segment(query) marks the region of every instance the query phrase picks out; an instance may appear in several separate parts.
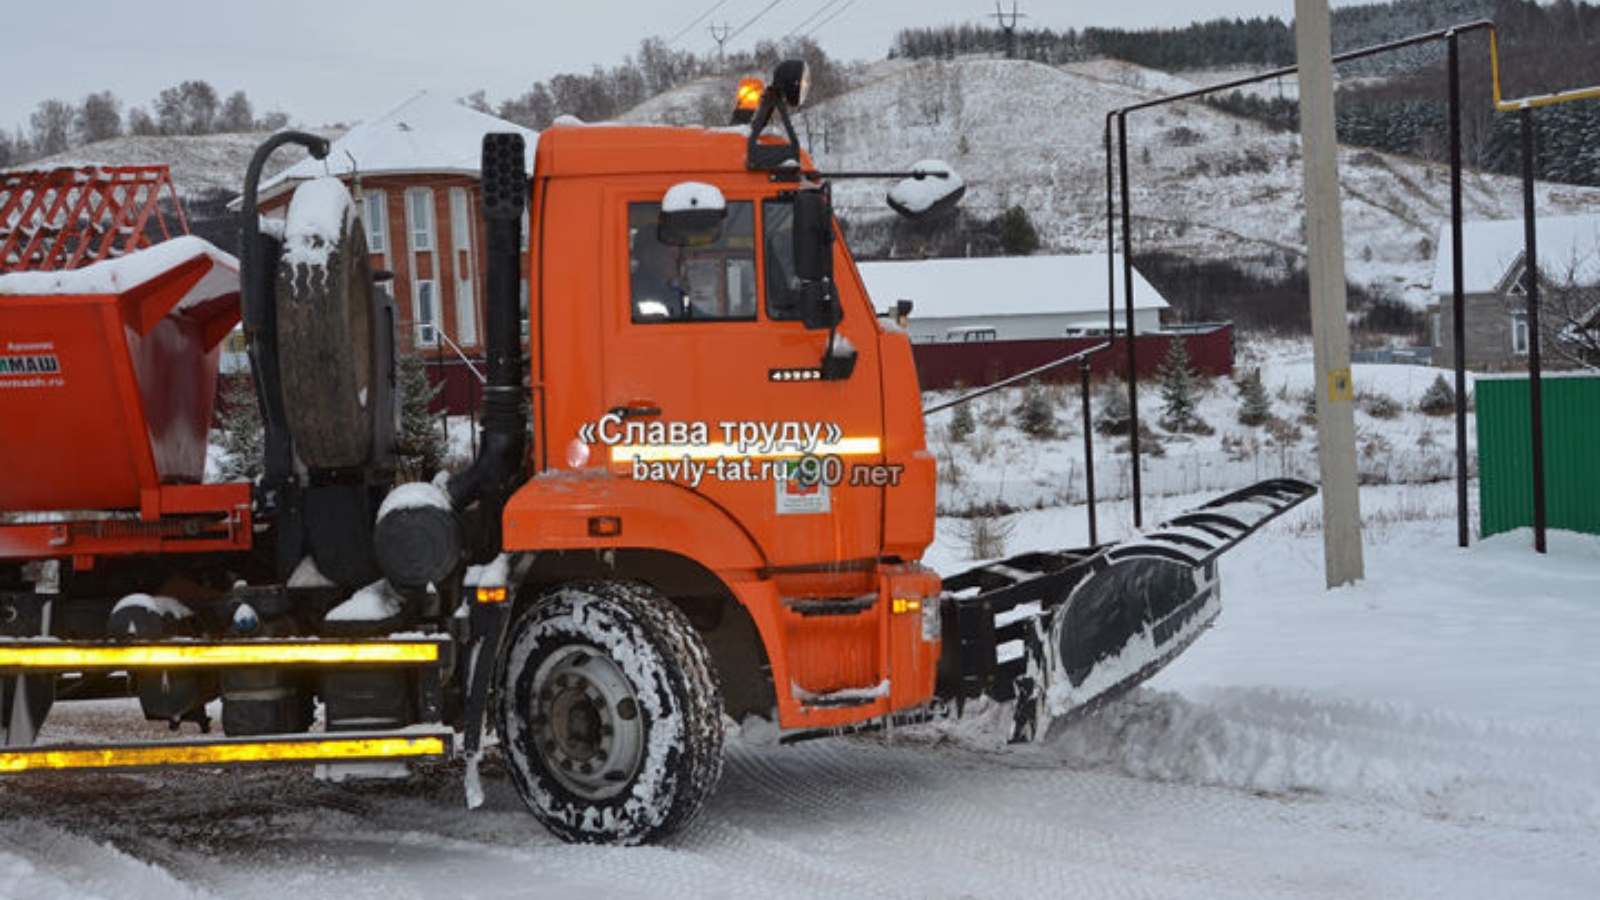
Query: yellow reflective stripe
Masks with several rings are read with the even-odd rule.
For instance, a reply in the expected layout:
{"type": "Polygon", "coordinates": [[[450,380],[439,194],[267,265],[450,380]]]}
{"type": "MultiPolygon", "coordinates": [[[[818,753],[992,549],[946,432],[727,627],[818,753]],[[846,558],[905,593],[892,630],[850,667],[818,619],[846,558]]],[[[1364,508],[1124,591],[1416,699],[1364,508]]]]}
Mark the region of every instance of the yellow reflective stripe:
{"type": "Polygon", "coordinates": [[[445,742],[440,736],[314,740],[271,742],[42,750],[0,753],[0,772],[58,769],[121,768],[184,765],[221,765],[233,763],[352,760],[360,759],[443,756],[446,752],[445,742]]]}
{"type": "Polygon", "coordinates": [[[44,669],[122,667],[172,667],[240,664],[326,663],[431,663],[439,660],[440,648],[438,642],[372,643],[307,642],[278,644],[186,644],[89,647],[40,645],[0,647],[0,668],[44,669]]]}
{"type": "Polygon", "coordinates": [[[873,456],[881,454],[881,440],[876,437],[860,437],[820,443],[810,451],[785,450],[762,453],[741,452],[735,444],[715,443],[699,445],[612,445],[611,450],[611,463],[625,464],[637,459],[644,462],[676,461],[686,458],[694,460],[783,459],[800,458],[806,456],[873,456]]]}

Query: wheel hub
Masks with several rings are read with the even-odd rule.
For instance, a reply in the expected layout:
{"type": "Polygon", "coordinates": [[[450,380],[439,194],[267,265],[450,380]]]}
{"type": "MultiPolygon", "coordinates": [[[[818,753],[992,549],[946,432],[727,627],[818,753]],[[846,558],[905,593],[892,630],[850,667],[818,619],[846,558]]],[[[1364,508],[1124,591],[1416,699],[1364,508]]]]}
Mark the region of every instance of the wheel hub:
{"type": "Polygon", "coordinates": [[[614,661],[585,647],[569,647],[558,650],[541,665],[536,677],[535,743],[551,774],[568,789],[588,799],[604,799],[620,792],[637,772],[642,756],[644,727],[632,687],[614,661]]]}

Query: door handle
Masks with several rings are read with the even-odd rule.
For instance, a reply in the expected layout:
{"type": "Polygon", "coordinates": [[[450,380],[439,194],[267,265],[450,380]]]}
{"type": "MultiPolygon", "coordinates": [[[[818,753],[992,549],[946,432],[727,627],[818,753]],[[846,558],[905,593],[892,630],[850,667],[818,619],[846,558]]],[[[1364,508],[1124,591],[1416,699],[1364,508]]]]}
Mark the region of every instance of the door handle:
{"type": "Polygon", "coordinates": [[[634,418],[652,417],[661,415],[662,411],[660,407],[648,401],[639,401],[631,404],[614,406],[608,410],[607,414],[623,420],[634,418]]]}

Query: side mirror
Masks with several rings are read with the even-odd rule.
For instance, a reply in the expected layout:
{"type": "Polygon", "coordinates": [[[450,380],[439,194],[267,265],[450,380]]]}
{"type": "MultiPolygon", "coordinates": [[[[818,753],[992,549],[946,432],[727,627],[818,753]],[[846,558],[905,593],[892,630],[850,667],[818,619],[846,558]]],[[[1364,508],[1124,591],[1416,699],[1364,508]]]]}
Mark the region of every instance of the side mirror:
{"type": "Polygon", "coordinates": [[[911,176],[897,183],[890,191],[887,198],[888,205],[897,213],[908,218],[917,218],[948,209],[956,205],[964,194],[966,186],[963,179],[945,162],[938,160],[924,160],[915,165],[911,176]]]}
{"type": "Polygon", "coordinates": [[[658,239],[663,243],[679,247],[704,246],[715,242],[720,234],[726,213],[726,201],[719,189],[711,185],[695,182],[685,182],[673,186],[663,198],[658,223],[658,239]]]}
{"type": "Polygon", "coordinates": [[[826,329],[834,327],[842,318],[833,278],[833,231],[831,206],[826,195],[819,190],[797,192],[794,201],[794,257],[795,273],[799,283],[802,323],[809,329],[826,329]]]}

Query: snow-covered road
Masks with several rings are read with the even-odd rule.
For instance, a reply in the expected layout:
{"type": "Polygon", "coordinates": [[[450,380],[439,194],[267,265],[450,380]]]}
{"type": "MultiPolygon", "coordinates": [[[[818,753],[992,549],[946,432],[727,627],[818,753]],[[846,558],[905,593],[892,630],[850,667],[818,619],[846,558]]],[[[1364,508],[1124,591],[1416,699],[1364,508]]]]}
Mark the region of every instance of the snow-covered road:
{"type": "MultiPolygon", "coordinates": [[[[974,723],[788,746],[734,740],[724,781],[702,818],[667,846],[629,849],[563,846],[529,819],[499,768],[485,770],[486,809],[463,811],[458,770],[437,770],[400,782],[342,786],[314,781],[306,771],[51,776],[0,782],[0,898],[395,900],[438,897],[781,898],[1269,897],[1318,898],[1590,898],[1600,895],[1600,588],[1600,539],[1554,534],[1549,558],[1536,558],[1525,535],[1507,535],[1458,551],[1451,521],[1407,519],[1450,492],[1446,486],[1364,490],[1363,507],[1380,525],[1368,531],[1367,581],[1353,588],[1324,592],[1314,502],[1235,550],[1224,565],[1225,611],[1217,627],[1151,685],[1028,748],[994,748],[974,723]]],[[[109,710],[61,708],[54,729],[97,731],[109,710]]],[[[1026,514],[1018,535],[1044,535],[1059,509],[1026,514]]],[[[935,554],[957,555],[945,539],[935,554]]]]}

